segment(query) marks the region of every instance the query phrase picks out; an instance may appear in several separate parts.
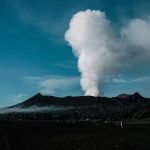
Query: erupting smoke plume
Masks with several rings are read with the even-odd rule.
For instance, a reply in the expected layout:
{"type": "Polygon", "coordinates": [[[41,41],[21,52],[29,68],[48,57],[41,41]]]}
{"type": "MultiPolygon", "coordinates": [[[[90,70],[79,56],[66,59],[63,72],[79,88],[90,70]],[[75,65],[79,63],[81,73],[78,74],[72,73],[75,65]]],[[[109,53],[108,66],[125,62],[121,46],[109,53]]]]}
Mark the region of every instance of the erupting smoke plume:
{"type": "Polygon", "coordinates": [[[99,10],[87,10],[85,11],[81,11],[75,14],[72,18],[70,22],[69,28],[65,34],[65,39],[69,44],[72,48],[74,53],[78,58],[78,68],[81,73],[81,81],[80,81],[82,89],[85,93],[85,95],[98,96],[99,94],[99,86],[105,75],[109,75],[110,78],[113,74],[117,72],[119,68],[127,69],[130,66],[134,70],[140,62],[140,67],[145,67],[144,60],[146,63],[149,62],[150,52],[150,16],[144,19],[136,18],[131,20],[124,25],[118,32],[121,38],[116,38],[110,23],[105,14],[99,10]]]}
{"type": "Polygon", "coordinates": [[[66,31],[65,36],[65,40],[72,46],[74,54],[78,57],[78,68],[81,73],[81,81],[80,81],[82,89],[85,93],[85,95],[97,96],[100,94],[99,91],[99,86],[100,82],[104,75],[109,74],[111,74],[118,66],[118,64],[116,60],[118,60],[118,56],[120,56],[119,46],[111,28],[109,20],[106,18],[105,13],[98,10],[87,10],[85,11],[81,11],[75,14],[71,20],[70,22],[69,29],[66,31]]]}

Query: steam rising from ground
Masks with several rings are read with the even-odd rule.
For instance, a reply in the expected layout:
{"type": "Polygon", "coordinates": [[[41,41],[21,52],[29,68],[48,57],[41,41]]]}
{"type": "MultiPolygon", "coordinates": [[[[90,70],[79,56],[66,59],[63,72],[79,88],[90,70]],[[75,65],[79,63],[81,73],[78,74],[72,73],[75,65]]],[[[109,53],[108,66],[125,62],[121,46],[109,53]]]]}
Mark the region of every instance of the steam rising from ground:
{"type": "Polygon", "coordinates": [[[117,39],[111,27],[111,23],[107,18],[104,12],[102,12],[99,10],[88,10],[84,11],[81,11],[75,14],[72,18],[70,22],[69,28],[65,34],[65,39],[69,44],[72,47],[74,55],[78,58],[78,68],[81,73],[81,79],[80,81],[82,89],[85,93],[85,95],[98,96],[99,94],[99,87],[100,83],[106,75],[112,76],[117,72],[119,67],[127,67],[128,65],[134,69],[135,62],[142,62],[142,57],[145,60],[149,60],[150,52],[150,18],[145,19],[141,19],[137,18],[129,21],[119,32],[120,37],[117,39]]]}
{"type": "Polygon", "coordinates": [[[74,54],[78,57],[78,66],[79,70],[81,73],[81,81],[80,81],[83,91],[85,91],[85,95],[99,96],[99,90],[99,83],[103,77],[105,75],[108,73],[112,73],[118,66],[117,62],[117,58],[120,54],[119,48],[119,44],[116,43],[116,40],[110,25],[110,23],[106,17],[105,13],[98,10],[85,10],[87,11],[82,11],[75,14],[72,19],[71,19],[69,28],[65,35],[65,40],[69,42],[73,49],[74,54]]]}

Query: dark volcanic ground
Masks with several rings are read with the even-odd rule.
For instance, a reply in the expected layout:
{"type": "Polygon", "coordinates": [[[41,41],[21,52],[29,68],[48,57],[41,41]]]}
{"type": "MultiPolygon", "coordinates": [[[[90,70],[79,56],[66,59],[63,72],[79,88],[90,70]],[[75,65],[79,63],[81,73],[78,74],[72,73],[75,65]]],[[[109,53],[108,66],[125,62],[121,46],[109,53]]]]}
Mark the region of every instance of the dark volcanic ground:
{"type": "Polygon", "coordinates": [[[150,124],[124,124],[124,128],[122,129],[114,123],[115,124],[107,123],[108,124],[100,123],[98,125],[96,121],[90,122],[91,121],[77,122],[72,123],[70,122],[63,122],[41,121],[0,121],[0,150],[58,150],[145,150],[150,150],[150,124]]]}

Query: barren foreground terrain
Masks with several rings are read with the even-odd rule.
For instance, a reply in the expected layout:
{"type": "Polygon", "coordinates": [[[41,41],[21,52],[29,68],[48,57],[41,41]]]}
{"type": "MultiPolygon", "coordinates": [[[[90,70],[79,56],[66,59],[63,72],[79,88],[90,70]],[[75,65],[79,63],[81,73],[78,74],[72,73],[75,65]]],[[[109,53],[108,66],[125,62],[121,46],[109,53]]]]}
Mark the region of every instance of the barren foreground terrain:
{"type": "Polygon", "coordinates": [[[147,124],[137,124],[135,123],[125,124],[123,129],[116,123],[102,123],[95,121],[70,122],[36,121],[25,121],[19,120],[21,121],[0,121],[0,150],[59,150],[145,150],[150,150],[150,124],[146,123],[147,124]]]}

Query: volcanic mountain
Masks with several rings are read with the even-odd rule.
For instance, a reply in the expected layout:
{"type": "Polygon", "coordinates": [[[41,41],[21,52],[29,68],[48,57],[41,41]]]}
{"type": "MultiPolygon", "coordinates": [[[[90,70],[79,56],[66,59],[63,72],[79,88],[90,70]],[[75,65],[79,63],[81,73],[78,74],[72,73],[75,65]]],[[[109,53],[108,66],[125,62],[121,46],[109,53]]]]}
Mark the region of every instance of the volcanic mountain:
{"type": "Polygon", "coordinates": [[[93,118],[108,120],[122,119],[141,118],[145,118],[145,114],[146,114],[146,118],[150,118],[150,100],[147,98],[145,98],[138,93],[137,92],[132,95],[124,94],[118,95],[120,96],[110,98],[106,97],[98,97],[86,96],[70,97],[72,96],[64,97],[60,98],[60,97],[49,96],[45,96],[39,93],[23,102],[13,106],[6,108],[6,112],[8,113],[9,111],[15,113],[15,112],[20,113],[24,112],[29,113],[48,113],[52,115],[54,114],[60,117],[64,116],[68,116],[64,118],[72,118],[87,119],[85,118],[95,119],[93,118]]]}
{"type": "Polygon", "coordinates": [[[149,99],[145,98],[138,93],[137,92],[132,95],[122,94],[118,95],[120,96],[110,98],[106,97],[101,97],[85,96],[71,97],[73,96],[63,97],[45,96],[39,93],[21,103],[18,104],[10,107],[10,108],[17,107],[26,108],[34,106],[40,107],[49,106],[58,106],[67,107],[65,106],[76,107],[93,106],[110,107],[132,107],[136,106],[140,107],[149,106],[150,102],[149,99]]]}

